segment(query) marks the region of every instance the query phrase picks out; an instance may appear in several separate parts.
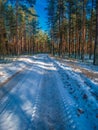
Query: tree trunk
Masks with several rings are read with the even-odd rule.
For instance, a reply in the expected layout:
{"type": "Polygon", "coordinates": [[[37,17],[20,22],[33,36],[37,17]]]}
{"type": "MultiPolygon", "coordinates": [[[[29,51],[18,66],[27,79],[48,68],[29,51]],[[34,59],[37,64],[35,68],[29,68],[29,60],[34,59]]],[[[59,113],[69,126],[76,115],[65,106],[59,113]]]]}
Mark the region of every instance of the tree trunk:
{"type": "Polygon", "coordinates": [[[96,36],[95,41],[94,54],[94,63],[93,61],[94,65],[98,65],[98,0],[96,0],[96,36]]]}
{"type": "Polygon", "coordinates": [[[19,37],[18,39],[18,12],[19,0],[16,0],[16,52],[18,56],[19,54],[18,41],[19,37]]]}
{"type": "Polygon", "coordinates": [[[86,32],[85,23],[86,11],[85,7],[86,3],[86,0],[83,0],[83,38],[82,47],[81,58],[83,62],[84,60],[84,52],[85,54],[84,50],[85,52],[84,48],[86,40],[86,32]]]}
{"type": "Polygon", "coordinates": [[[68,48],[69,50],[68,49],[69,53],[69,59],[71,55],[71,4],[70,2],[69,9],[69,44],[68,48]]]}
{"type": "Polygon", "coordinates": [[[91,59],[92,55],[92,44],[93,38],[92,40],[92,35],[93,31],[92,33],[93,20],[93,6],[94,0],[92,0],[92,7],[91,14],[91,18],[90,31],[90,46],[89,55],[89,59],[91,59]]]}

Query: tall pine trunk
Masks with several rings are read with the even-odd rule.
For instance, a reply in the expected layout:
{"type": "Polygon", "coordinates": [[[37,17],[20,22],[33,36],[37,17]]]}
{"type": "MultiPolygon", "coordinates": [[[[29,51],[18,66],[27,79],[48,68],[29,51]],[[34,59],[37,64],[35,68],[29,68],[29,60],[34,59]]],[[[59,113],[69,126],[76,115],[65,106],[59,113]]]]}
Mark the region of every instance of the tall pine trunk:
{"type": "Polygon", "coordinates": [[[93,20],[93,8],[94,0],[92,0],[92,7],[91,14],[91,18],[90,31],[90,42],[89,55],[89,59],[91,59],[92,55],[92,44],[93,40],[92,35],[93,31],[92,33],[93,20]]]}
{"type": "Polygon", "coordinates": [[[94,65],[98,65],[98,0],[96,0],[96,34],[95,41],[94,54],[94,63],[93,61],[94,65]]]}
{"type": "Polygon", "coordinates": [[[69,3],[69,43],[68,47],[69,57],[71,56],[71,3],[69,3]]]}
{"type": "Polygon", "coordinates": [[[85,22],[86,18],[86,11],[85,6],[86,8],[85,4],[86,6],[86,0],[83,0],[83,35],[82,39],[83,37],[82,42],[83,40],[82,45],[81,56],[81,60],[84,61],[85,48],[86,36],[86,29],[85,24],[86,20],[85,22]]]}
{"type": "Polygon", "coordinates": [[[16,54],[19,55],[19,46],[18,43],[19,45],[18,41],[19,42],[18,29],[18,12],[19,4],[19,0],[16,0],[16,54]]]}

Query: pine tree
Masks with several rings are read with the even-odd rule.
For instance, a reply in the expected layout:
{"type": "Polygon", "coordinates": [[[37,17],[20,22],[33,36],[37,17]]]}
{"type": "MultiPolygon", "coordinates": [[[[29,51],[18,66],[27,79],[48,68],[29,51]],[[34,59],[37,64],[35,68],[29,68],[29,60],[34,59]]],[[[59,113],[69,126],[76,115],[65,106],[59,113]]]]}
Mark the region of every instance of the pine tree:
{"type": "Polygon", "coordinates": [[[94,55],[94,65],[98,65],[98,1],[96,0],[96,33],[95,42],[94,55]]]}

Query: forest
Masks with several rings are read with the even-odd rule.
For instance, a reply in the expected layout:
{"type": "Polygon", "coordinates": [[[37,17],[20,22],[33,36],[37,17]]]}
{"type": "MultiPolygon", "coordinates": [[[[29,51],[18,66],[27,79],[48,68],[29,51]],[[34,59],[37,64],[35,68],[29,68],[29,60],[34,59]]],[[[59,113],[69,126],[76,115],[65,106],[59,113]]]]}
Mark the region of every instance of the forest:
{"type": "Polygon", "coordinates": [[[96,0],[47,0],[47,7],[46,5],[45,10],[47,13],[47,22],[48,28],[47,32],[44,31],[40,28],[39,23],[39,17],[37,13],[35,8],[36,2],[36,0],[0,0],[0,59],[1,59],[7,56],[10,56],[26,54],[47,53],[51,53],[53,56],[57,55],[60,57],[64,57],[66,56],[70,58],[80,59],[83,61],[87,58],[91,60],[92,59],[93,60],[93,64],[98,65],[98,1],[96,0]]]}
{"type": "Polygon", "coordinates": [[[98,130],[98,0],[0,0],[0,130],[98,130]]]}

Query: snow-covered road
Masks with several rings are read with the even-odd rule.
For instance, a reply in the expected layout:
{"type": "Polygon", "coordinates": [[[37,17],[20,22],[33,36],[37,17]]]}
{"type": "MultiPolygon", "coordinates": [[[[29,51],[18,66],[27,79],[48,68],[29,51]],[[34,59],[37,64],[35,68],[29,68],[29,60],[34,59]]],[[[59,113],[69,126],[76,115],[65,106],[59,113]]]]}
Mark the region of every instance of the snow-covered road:
{"type": "MultiPolygon", "coordinates": [[[[85,78],[79,75],[74,72],[69,68],[52,59],[46,55],[38,55],[33,57],[33,63],[29,65],[20,73],[13,77],[10,81],[0,88],[0,130],[98,130],[98,106],[97,97],[92,94],[89,85],[85,84],[84,79],[85,78]]],[[[94,88],[91,90],[94,91],[94,88]]]]}

